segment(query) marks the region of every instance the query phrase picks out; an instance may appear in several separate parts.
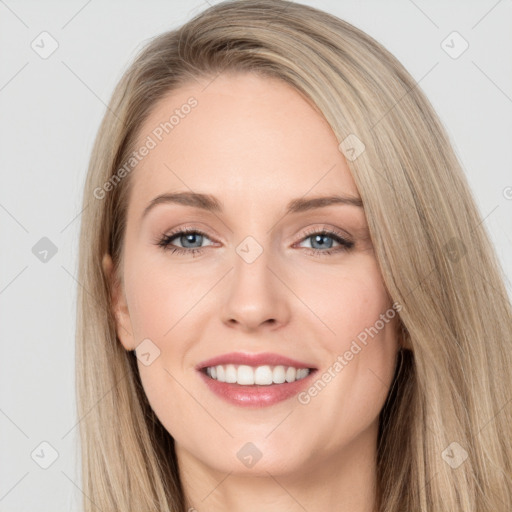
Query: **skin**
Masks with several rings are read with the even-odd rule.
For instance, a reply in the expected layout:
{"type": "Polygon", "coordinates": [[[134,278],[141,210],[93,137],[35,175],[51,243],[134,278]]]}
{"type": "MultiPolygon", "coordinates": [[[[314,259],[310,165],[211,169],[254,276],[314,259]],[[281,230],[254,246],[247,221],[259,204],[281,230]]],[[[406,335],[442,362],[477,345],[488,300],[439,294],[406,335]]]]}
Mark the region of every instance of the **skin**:
{"type": "MultiPolygon", "coordinates": [[[[332,205],[301,213],[284,215],[285,205],[294,198],[341,194],[359,196],[347,163],[327,122],[294,88],[282,82],[252,74],[222,74],[206,87],[206,81],[188,83],[159,102],[140,129],[140,143],[192,95],[199,103],[137,166],[128,208],[122,267],[123,285],[115,284],[113,302],[119,339],[126,350],[133,350],[147,337],[161,353],[148,367],[137,360],[142,382],[152,408],[174,439],[188,506],[199,511],[302,511],[349,510],[353,512],[371,512],[374,506],[378,417],[390,387],[398,348],[396,314],[310,402],[302,405],[295,397],[264,408],[236,407],[211,393],[193,367],[201,361],[232,351],[273,352],[311,363],[322,374],[350,348],[352,341],[391,307],[368,233],[364,209],[353,205],[332,205]],[[159,204],[141,221],[142,211],[154,197],[165,192],[190,191],[214,194],[225,205],[224,213],[212,213],[185,205],[159,204]],[[207,233],[193,240],[177,236],[172,243],[176,247],[204,248],[198,256],[174,254],[156,245],[159,238],[186,225],[207,233]],[[307,230],[333,229],[355,242],[352,249],[327,255],[318,254],[330,248],[341,248],[334,238],[325,238],[323,248],[307,230]],[[252,236],[264,251],[249,265],[235,250],[247,236],[252,236]],[[249,441],[263,454],[251,469],[242,464],[236,453],[249,441]]],[[[105,272],[111,276],[112,260],[107,253],[103,262],[105,272]]]]}

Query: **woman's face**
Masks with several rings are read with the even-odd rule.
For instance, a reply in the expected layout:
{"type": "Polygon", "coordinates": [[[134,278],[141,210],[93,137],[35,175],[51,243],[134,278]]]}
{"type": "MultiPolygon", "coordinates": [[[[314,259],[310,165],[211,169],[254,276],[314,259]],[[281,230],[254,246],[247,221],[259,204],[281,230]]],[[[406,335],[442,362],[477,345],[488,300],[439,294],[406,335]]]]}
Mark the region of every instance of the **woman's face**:
{"type": "MultiPolygon", "coordinates": [[[[327,472],[342,462],[365,457],[375,449],[379,414],[391,385],[397,348],[397,316],[386,292],[369,236],[364,210],[356,202],[310,202],[313,198],[331,197],[358,198],[358,191],[330,126],[299,93],[283,82],[250,74],[222,74],[209,84],[196,82],[178,89],[157,104],[141,128],[137,148],[148,147],[133,172],[133,187],[128,206],[122,272],[125,289],[114,297],[118,336],[126,350],[137,349],[138,367],[146,395],[158,418],[175,440],[179,461],[224,472],[282,475],[319,468],[327,472]],[[157,197],[167,194],[182,194],[181,200],[159,199],[148,208],[157,197]],[[193,198],[192,194],[206,194],[209,200],[193,198]]],[[[107,272],[112,264],[108,256],[103,260],[107,272]]]]}

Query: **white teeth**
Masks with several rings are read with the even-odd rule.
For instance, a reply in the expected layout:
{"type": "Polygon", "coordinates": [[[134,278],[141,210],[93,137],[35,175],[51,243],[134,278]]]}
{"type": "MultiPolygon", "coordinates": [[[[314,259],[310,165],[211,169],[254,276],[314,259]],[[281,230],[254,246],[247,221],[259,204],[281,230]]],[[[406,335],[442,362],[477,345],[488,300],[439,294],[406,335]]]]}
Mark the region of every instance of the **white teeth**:
{"type": "Polygon", "coordinates": [[[260,366],[255,369],[254,374],[254,378],[255,384],[260,385],[268,385],[272,384],[273,380],[273,374],[272,370],[270,366],[260,366]]]}
{"type": "Polygon", "coordinates": [[[244,385],[250,385],[254,384],[254,373],[253,369],[249,366],[245,365],[239,365],[237,372],[237,383],[244,385]]]}
{"type": "Polygon", "coordinates": [[[217,367],[216,365],[216,379],[221,382],[225,382],[225,371],[223,366],[222,365],[218,365],[217,367]]]}
{"type": "Polygon", "coordinates": [[[296,380],[297,369],[296,371],[296,369],[292,367],[288,367],[286,373],[286,377],[285,377],[287,382],[292,382],[296,380]]]}
{"type": "Polygon", "coordinates": [[[237,365],[229,364],[227,365],[219,365],[206,368],[206,372],[211,378],[220,381],[218,382],[236,383],[240,385],[266,385],[288,383],[305,378],[311,371],[306,368],[297,369],[293,367],[286,367],[281,365],[273,366],[265,365],[256,367],[252,367],[247,365],[237,365]]]}
{"type": "Polygon", "coordinates": [[[286,378],[286,372],[284,366],[276,366],[273,371],[273,382],[276,383],[280,384],[285,382],[286,378]]]}
{"type": "Polygon", "coordinates": [[[306,377],[309,373],[309,369],[305,369],[303,368],[297,370],[296,380],[302,379],[302,378],[306,377]]]}
{"type": "Polygon", "coordinates": [[[225,382],[230,383],[236,383],[237,381],[237,370],[235,366],[231,364],[230,364],[226,366],[225,371],[225,382]]]}

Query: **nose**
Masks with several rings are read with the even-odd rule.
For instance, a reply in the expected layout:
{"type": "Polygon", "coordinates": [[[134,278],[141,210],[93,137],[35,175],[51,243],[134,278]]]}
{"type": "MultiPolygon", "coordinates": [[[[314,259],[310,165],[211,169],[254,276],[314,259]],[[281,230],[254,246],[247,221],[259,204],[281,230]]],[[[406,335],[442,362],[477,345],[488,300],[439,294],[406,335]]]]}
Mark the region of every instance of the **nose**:
{"type": "Polygon", "coordinates": [[[227,289],[222,309],[222,320],[228,327],[240,329],[245,332],[252,332],[263,328],[271,330],[277,329],[288,323],[290,318],[290,290],[282,283],[287,281],[285,273],[278,268],[275,263],[271,267],[267,252],[263,251],[254,261],[250,262],[237,254],[234,261],[234,267],[227,278],[228,282],[227,289]]]}

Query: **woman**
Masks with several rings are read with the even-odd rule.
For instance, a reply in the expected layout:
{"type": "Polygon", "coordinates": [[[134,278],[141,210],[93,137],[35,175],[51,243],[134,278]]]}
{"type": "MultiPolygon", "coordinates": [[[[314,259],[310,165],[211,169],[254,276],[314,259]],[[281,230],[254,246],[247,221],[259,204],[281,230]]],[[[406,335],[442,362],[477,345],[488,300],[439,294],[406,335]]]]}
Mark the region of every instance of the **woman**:
{"type": "Polygon", "coordinates": [[[77,389],[82,445],[84,506],[86,511],[284,510],[419,511],[507,511],[512,509],[511,307],[495,255],[448,137],[424,94],[398,61],[373,39],[351,25],[319,10],[288,1],[241,1],[217,3],[180,28],[151,40],[127,71],[116,88],[96,139],[85,187],[80,247],[77,334],[77,389]]]}

